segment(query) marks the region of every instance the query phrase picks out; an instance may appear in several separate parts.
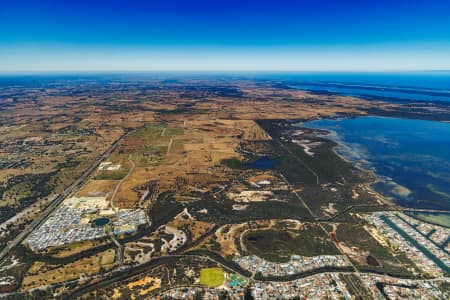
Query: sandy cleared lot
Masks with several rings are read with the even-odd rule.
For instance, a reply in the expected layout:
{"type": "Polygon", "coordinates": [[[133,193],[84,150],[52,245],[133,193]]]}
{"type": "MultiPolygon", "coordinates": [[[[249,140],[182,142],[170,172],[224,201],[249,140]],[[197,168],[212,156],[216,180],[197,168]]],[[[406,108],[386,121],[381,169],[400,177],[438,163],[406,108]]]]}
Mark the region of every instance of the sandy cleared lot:
{"type": "Polygon", "coordinates": [[[77,194],[78,197],[86,197],[101,196],[105,196],[113,192],[114,189],[118,182],[119,181],[111,180],[90,180],[87,184],[82,187],[77,194]]]}

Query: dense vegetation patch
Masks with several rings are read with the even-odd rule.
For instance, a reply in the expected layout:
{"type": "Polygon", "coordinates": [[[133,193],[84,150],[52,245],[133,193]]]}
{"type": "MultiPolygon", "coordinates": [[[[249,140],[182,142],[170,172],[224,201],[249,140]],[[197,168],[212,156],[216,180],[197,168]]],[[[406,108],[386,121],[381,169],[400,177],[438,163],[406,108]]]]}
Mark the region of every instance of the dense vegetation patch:
{"type": "Polygon", "coordinates": [[[313,256],[330,254],[339,254],[339,252],[325,234],[321,230],[319,227],[313,226],[310,228],[298,231],[290,230],[275,230],[273,229],[257,231],[252,231],[246,234],[243,239],[249,253],[256,255],[267,260],[278,262],[287,262],[292,255],[313,256]]]}

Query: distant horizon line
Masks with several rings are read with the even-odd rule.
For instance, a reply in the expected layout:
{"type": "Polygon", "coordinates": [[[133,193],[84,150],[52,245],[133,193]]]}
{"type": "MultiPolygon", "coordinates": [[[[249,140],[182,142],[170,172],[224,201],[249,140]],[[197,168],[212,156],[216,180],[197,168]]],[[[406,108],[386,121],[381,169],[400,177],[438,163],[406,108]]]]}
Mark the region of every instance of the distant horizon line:
{"type": "Polygon", "coordinates": [[[219,70],[221,69],[213,70],[182,70],[184,69],[177,70],[172,70],[45,70],[11,71],[0,71],[0,76],[23,75],[21,76],[34,75],[68,75],[91,74],[129,74],[176,73],[186,73],[217,74],[224,73],[228,74],[247,73],[417,73],[421,72],[440,73],[450,72],[450,69],[403,69],[381,70],[250,70],[219,70]]]}

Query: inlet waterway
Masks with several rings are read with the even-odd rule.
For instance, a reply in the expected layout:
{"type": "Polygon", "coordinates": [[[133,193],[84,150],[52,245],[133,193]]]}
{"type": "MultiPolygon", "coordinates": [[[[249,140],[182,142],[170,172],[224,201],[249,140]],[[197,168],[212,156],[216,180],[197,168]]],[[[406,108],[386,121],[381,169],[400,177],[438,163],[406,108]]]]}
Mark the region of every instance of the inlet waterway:
{"type": "Polygon", "coordinates": [[[400,205],[411,208],[439,209],[450,210],[450,123],[406,119],[369,116],[364,117],[335,119],[324,119],[298,124],[304,127],[327,130],[327,137],[337,142],[336,152],[347,159],[375,172],[381,180],[373,186],[379,192],[400,205]]]}

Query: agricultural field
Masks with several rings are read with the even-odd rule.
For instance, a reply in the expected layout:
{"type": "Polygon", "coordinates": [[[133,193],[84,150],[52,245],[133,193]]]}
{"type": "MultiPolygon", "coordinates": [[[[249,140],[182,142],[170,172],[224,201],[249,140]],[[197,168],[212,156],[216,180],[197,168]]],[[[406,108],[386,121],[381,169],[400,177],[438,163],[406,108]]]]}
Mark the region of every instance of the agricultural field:
{"type": "Polygon", "coordinates": [[[19,297],[49,298],[110,299],[155,299],[160,296],[175,297],[185,286],[220,297],[228,296],[240,299],[249,294],[252,286],[278,284],[288,287],[305,284],[334,282],[335,289],[346,289],[363,300],[368,291],[355,289],[353,272],[374,272],[412,278],[411,269],[415,267],[403,252],[391,250],[360,216],[371,212],[399,209],[371,189],[374,175],[343,159],[334,150],[337,144],[323,137],[323,132],[302,127],[300,122],[323,117],[362,116],[373,110],[395,113],[406,109],[400,104],[331,95],[320,95],[294,89],[279,82],[248,80],[164,80],[156,79],[137,81],[115,78],[110,81],[54,82],[40,89],[10,87],[0,90],[0,97],[8,104],[0,104],[0,248],[6,249],[0,265],[2,288],[19,297]],[[349,273],[341,276],[321,275],[324,271],[349,273]]]}

